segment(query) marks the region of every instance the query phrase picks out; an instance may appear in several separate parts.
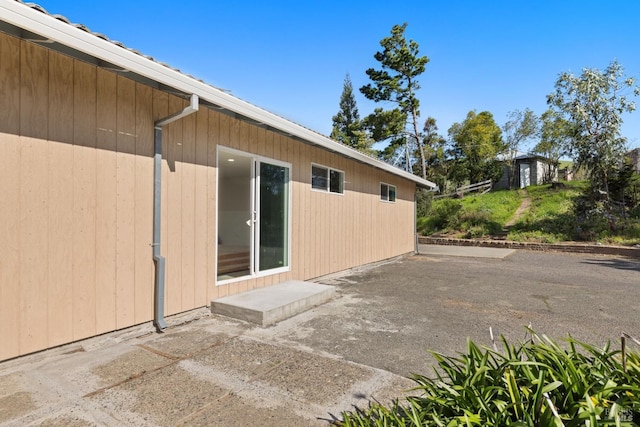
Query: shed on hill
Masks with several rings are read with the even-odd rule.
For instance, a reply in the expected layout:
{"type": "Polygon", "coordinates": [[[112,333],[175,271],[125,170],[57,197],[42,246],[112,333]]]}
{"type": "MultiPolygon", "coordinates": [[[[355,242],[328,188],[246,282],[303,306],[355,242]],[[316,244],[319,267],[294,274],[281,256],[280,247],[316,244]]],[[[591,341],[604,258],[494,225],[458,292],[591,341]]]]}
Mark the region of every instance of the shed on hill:
{"type": "MultiPolygon", "coordinates": [[[[533,185],[539,185],[558,180],[558,170],[551,160],[539,155],[528,153],[523,153],[518,155],[514,158],[515,162],[515,166],[513,170],[514,177],[513,182],[516,187],[523,188],[533,185]]],[[[503,174],[501,178],[493,188],[509,188],[509,168],[505,165],[503,169],[503,174]]]]}

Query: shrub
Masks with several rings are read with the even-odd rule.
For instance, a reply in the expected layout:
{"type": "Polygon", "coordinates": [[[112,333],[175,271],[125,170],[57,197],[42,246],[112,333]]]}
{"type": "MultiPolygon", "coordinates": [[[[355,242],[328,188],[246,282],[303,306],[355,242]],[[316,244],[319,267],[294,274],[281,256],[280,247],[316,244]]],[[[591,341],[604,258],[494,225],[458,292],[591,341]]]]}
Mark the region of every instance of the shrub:
{"type": "Polygon", "coordinates": [[[433,193],[422,189],[417,192],[416,209],[417,209],[416,213],[418,218],[425,217],[427,216],[431,208],[433,200],[433,193]]]}
{"type": "Polygon", "coordinates": [[[568,338],[566,348],[546,337],[533,334],[531,342],[512,345],[502,338],[504,350],[500,352],[480,347],[469,340],[466,353],[454,358],[432,352],[438,364],[433,379],[419,374],[412,377],[417,394],[401,402],[397,400],[388,407],[373,402],[368,408],[343,413],[343,420],[336,422],[341,426],[566,426],[589,425],[632,426],[640,420],[640,352],[628,353],[623,362],[620,351],[612,351],[608,345],[601,349],[568,338]]]}
{"type": "Polygon", "coordinates": [[[451,199],[445,199],[433,204],[420,231],[426,234],[447,228],[456,228],[460,219],[460,213],[462,209],[462,204],[455,200],[451,199]]]}

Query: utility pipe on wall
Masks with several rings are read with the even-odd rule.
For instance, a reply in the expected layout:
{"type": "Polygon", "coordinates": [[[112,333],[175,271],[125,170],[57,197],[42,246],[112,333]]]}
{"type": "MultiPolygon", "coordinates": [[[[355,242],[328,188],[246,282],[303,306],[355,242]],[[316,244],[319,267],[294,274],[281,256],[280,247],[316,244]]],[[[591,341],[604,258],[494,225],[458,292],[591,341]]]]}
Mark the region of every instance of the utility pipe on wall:
{"type": "Polygon", "coordinates": [[[161,254],[161,222],[162,156],[162,131],[164,126],[169,124],[186,116],[198,111],[199,105],[199,99],[197,95],[193,94],[190,99],[190,105],[185,108],[181,111],[154,122],[154,189],[153,212],[153,235],[152,252],[155,265],[154,304],[154,325],[159,333],[167,327],[164,318],[165,271],[165,259],[161,254]]]}

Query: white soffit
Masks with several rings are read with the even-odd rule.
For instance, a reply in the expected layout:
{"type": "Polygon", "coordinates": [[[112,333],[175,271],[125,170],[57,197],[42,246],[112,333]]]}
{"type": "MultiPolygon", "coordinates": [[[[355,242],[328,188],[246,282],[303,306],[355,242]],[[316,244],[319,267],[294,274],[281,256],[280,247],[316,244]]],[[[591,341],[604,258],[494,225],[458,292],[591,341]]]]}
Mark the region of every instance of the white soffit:
{"type": "Polygon", "coordinates": [[[0,20],[44,37],[81,52],[189,94],[194,94],[215,105],[303,140],[311,144],[316,145],[409,180],[424,188],[436,188],[435,184],[345,146],[322,135],[226,93],[218,89],[160,63],[134,52],[126,48],[69,24],[55,17],[16,0],[0,0],[0,20]]]}

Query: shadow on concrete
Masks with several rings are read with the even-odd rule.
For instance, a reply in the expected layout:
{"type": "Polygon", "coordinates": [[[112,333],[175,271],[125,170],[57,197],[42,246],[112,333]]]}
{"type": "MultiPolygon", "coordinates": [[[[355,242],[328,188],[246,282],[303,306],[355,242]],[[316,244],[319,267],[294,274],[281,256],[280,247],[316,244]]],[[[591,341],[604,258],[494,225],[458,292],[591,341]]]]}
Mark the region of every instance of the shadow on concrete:
{"type": "Polygon", "coordinates": [[[624,259],[591,259],[583,261],[584,264],[588,264],[601,266],[613,268],[621,270],[632,271],[640,271],[640,262],[634,260],[624,259]]]}

